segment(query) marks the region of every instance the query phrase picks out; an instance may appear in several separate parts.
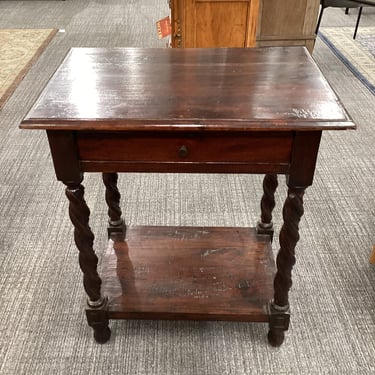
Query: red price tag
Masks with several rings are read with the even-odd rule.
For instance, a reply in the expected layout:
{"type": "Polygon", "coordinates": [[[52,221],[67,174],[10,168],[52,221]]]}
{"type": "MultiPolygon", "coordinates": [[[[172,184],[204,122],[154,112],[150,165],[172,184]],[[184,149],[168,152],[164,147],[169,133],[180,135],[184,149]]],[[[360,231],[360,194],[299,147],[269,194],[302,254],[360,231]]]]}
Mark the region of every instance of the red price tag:
{"type": "Polygon", "coordinates": [[[161,39],[167,36],[171,35],[172,32],[170,18],[169,16],[166,17],[156,22],[156,25],[159,39],[161,39]]]}

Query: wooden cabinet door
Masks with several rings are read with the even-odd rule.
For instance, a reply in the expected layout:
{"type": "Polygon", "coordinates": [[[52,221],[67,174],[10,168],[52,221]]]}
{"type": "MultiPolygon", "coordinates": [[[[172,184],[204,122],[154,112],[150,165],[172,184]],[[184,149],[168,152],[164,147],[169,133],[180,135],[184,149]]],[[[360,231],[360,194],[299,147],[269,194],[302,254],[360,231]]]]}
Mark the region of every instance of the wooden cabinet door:
{"type": "Polygon", "coordinates": [[[173,38],[171,44],[175,47],[195,47],[199,48],[212,47],[250,47],[255,45],[256,35],[256,26],[258,18],[258,10],[259,0],[172,0],[171,5],[173,38]]]}
{"type": "Polygon", "coordinates": [[[262,46],[271,45],[307,45],[311,51],[315,40],[315,29],[317,20],[320,0],[261,0],[260,9],[260,17],[258,27],[258,45],[262,46]]]}

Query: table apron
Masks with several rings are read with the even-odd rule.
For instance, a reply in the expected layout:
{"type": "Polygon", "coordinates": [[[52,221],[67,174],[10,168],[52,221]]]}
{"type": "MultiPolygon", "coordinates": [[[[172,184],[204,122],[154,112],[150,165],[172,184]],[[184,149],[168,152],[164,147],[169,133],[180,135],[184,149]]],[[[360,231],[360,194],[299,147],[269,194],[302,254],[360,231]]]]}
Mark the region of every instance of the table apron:
{"type": "Polygon", "coordinates": [[[150,133],[146,134],[141,132],[124,133],[118,132],[76,132],[77,147],[82,170],[90,172],[100,171],[107,172],[159,172],[242,173],[276,172],[287,173],[290,160],[293,141],[293,132],[251,132],[235,134],[218,132],[196,133],[150,133]]]}
{"type": "Polygon", "coordinates": [[[242,173],[261,174],[266,173],[285,174],[289,176],[288,185],[306,187],[312,183],[321,134],[321,131],[289,132],[280,131],[240,132],[231,133],[219,132],[166,133],[154,132],[107,132],[65,131],[47,131],[57,179],[66,183],[81,181],[83,172],[105,172],[196,173],[242,173]]]}

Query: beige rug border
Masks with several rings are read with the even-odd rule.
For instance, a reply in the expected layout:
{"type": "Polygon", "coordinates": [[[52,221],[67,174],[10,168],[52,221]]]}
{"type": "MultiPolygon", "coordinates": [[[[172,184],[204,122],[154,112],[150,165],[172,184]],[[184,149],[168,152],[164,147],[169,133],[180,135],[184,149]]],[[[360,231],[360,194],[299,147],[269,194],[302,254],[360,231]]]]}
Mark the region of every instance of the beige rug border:
{"type": "MultiPolygon", "coordinates": [[[[18,74],[0,99],[0,111],[6,102],[14,92],[31,67],[35,62],[41,55],[58,31],[58,29],[50,29],[51,31],[43,42],[38,48],[32,57],[25,66],[18,74]]],[[[22,30],[20,29],[13,29],[16,30],[22,30]]],[[[33,28],[29,30],[34,30],[33,28]]]]}
{"type": "Polygon", "coordinates": [[[322,27],[320,31],[334,46],[344,58],[346,58],[350,63],[366,80],[373,85],[375,85],[375,69],[374,58],[372,54],[366,50],[362,48],[357,40],[360,36],[361,33],[369,35],[372,35],[375,29],[374,25],[367,27],[360,27],[358,31],[357,39],[354,39],[352,38],[353,28],[349,27],[322,27]]]}

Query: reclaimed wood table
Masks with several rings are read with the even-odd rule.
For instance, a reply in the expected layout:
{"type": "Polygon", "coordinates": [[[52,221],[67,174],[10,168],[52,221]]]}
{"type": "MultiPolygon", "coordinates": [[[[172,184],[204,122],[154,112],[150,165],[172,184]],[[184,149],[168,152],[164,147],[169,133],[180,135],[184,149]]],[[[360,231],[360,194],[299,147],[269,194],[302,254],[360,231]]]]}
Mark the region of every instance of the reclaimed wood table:
{"type": "Polygon", "coordinates": [[[86,312],[89,325],[94,329],[94,338],[102,344],[110,338],[109,319],[194,319],[269,322],[269,343],[275,346],[282,345],[290,314],[288,296],[292,281],[291,274],[295,259],[295,247],[299,238],[298,227],[303,211],[303,198],[306,187],[312,184],[322,131],[356,128],[305,48],[301,47],[273,47],[257,49],[187,49],[75,48],[70,51],[22,123],[21,129],[46,129],[57,179],[65,184],[75,241],[79,252],[79,264],[83,273],[83,284],[88,297],[86,312]],[[117,181],[119,172],[226,173],[265,174],[260,205],[261,217],[255,228],[126,226],[122,217],[117,181]],[[98,259],[93,249],[94,236],[89,225],[89,209],[84,199],[83,176],[85,172],[102,172],[109,218],[109,242],[100,273],[97,269],[98,259]],[[272,215],[277,185],[277,174],[285,174],[288,191],[283,210],[283,225],[280,232],[280,247],[275,266],[271,244],[273,232],[272,215]]]}

